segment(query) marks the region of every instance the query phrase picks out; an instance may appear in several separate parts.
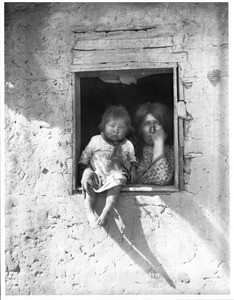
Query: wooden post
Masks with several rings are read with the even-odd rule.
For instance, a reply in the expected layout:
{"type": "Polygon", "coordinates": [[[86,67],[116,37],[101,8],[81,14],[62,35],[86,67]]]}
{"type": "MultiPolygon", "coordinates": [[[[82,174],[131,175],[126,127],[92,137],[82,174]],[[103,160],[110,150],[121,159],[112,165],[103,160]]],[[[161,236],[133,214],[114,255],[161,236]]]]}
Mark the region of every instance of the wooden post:
{"type": "MultiPolygon", "coordinates": [[[[179,140],[179,186],[180,190],[184,190],[184,131],[184,122],[183,118],[179,117],[179,140]]],[[[183,85],[182,80],[180,74],[180,68],[179,63],[177,67],[178,81],[178,101],[184,101],[184,96],[183,85]]]]}
{"type": "Polygon", "coordinates": [[[72,92],[73,112],[73,141],[72,145],[73,159],[73,173],[72,190],[72,194],[76,193],[78,182],[78,161],[80,153],[81,137],[81,123],[80,125],[81,117],[80,96],[80,78],[78,77],[76,73],[72,73],[72,92]]]}
{"type": "Polygon", "coordinates": [[[177,68],[173,68],[173,97],[174,115],[174,161],[175,169],[174,180],[174,184],[176,188],[179,188],[179,171],[178,164],[179,164],[178,160],[179,156],[178,137],[178,123],[177,104],[178,100],[177,93],[177,68]]]}

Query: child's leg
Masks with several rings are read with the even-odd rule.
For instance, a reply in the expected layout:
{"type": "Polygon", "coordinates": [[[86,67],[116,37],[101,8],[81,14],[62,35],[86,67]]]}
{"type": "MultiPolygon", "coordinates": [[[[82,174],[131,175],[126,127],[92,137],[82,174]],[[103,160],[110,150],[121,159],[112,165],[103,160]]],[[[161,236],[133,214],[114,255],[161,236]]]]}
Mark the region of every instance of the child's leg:
{"type": "Polygon", "coordinates": [[[86,198],[84,199],[85,203],[85,207],[88,220],[91,228],[94,228],[97,224],[97,217],[95,216],[93,206],[94,208],[94,203],[96,199],[96,194],[91,188],[90,190],[90,194],[86,194],[86,198]]]}
{"type": "Polygon", "coordinates": [[[97,224],[97,225],[102,226],[103,226],[106,220],[107,216],[111,210],[114,206],[122,188],[122,186],[120,185],[116,186],[115,186],[108,190],[107,193],[106,203],[104,208],[101,214],[98,219],[97,224]]]}

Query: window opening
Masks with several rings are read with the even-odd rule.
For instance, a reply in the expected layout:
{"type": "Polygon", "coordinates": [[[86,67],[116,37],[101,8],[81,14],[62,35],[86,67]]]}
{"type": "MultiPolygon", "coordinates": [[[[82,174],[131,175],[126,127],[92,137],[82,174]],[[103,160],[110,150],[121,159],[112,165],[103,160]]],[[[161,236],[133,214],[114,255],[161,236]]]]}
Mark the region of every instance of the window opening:
{"type": "MultiPolygon", "coordinates": [[[[161,186],[141,184],[134,185],[130,184],[123,188],[124,192],[132,191],[133,192],[169,192],[178,191],[181,184],[179,178],[182,174],[181,170],[183,157],[183,153],[179,147],[178,140],[182,135],[178,133],[177,100],[178,102],[178,72],[177,68],[161,68],[163,69],[145,70],[111,71],[74,73],[74,93],[73,97],[74,109],[74,117],[73,164],[73,193],[80,192],[80,173],[78,167],[78,160],[81,153],[90,140],[93,135],[99,134],[98,128],[102,115],[108,106],[119,104],[125,106],[132,119],[138,105],[148,102],[153,103],[157,101],[165,104],[173,111],[174,117],[174,145],[175,171],[174,182],[169,186],[161,186]],[[181,165],[179,170],[179,164],[181,165]]],[[[180,123],[180,127],[184,124],[180,123]]]]}

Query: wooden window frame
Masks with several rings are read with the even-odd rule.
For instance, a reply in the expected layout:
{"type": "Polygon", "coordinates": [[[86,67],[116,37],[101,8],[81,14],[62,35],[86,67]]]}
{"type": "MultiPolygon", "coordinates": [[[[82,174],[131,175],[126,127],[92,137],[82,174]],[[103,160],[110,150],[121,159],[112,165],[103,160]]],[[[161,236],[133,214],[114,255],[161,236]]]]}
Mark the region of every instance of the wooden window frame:
{"type": "Polygon", "coordinates": [[[180,75],[180,67],[178,63],[160,63],[156,66],[149,66],[145,69],[141,68],[122,70],[111,70],[89,71],[91,72],[83,71],[80,72],[71,67],[72,75],[72,82],[73,90],[72,94],[73,102],[73,144],[72,151],[73,155],[72,194],[81,193],[81,187],[78,186],[78,160],[81,153],[81,93],[80,78],[85,77],[95,77],[112,75],[129,74],[136,75],[143,72],[145,74],[153,74],[162,73],[162,69],[165,72],[172,69],[173,77],[173,109],[174,131],[174,158],[175,164],[174,183],[173,185],[163,186],[143,184],[127,185],[122,188],[122,193],[135,193],[139,194],[143,193],[158,194],[168,194],[184,190],[183,165],[184,146],[183,127],[184,126],[182,118],[178,116],[177,105],[179,101],[184,101],[183,87],[180,75]]]}

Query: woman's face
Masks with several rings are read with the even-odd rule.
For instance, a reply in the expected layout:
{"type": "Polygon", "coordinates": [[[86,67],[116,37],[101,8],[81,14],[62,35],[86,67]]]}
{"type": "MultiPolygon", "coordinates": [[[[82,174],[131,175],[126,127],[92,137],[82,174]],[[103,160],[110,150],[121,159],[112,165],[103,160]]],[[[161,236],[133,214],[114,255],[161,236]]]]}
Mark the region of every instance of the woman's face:
{"type": "Polygon", "coordinates": [[[154,142],[157,136],[157,133],[164,134],[165,136],[165,133],[162,126],[159,122],[153,115],[149,114],[147,114],[142,123],[140,128],[142,136],[144,140],[147,145],[154,145],[154,142]]]}
{"type": "Polygon", "coordinates": [[[127,133],[128,128],[125,120],[120,118],[110,118],[108,122],[106,124],[104,129],[104,133],[106,137],[113,141],[116,141],[124,139],[127,133]]]}

